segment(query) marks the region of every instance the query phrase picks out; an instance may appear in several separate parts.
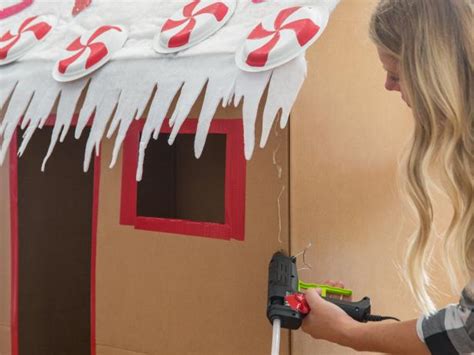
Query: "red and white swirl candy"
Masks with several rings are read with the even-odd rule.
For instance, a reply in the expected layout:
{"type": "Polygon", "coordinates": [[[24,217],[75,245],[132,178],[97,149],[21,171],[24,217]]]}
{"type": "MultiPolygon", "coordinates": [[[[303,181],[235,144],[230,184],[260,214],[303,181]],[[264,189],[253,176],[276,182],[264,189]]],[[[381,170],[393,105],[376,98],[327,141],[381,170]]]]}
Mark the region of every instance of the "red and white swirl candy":
{"type": "Polygon", "coordinates": [[[19,13],[33,4],[33,0],[14,0],[12,1],[3,1],[0,5],[0,20],[4,19],[8,17],[13,16],[19,13]]]}
{"type": "Polygon", "coordinates": [[[91,5],[92,0],[75,0],[75,3],[73,8],[72,13],[73,16],[77,16],[79,14],[91,5]]]}
{"type": "Polygon", "coordinates": [[[104,25],[77,38],[67,46],[64,54],[56,63],[53,70],[53,76],[55,80],[62,82],[73,81],[88,75],[106,64],[116,52],[122,48],[127,40],[128,34],[124,27],[112,25],[104,25]]]}
{"type": "Polygon", "coordinates": [[[160,53],[168,53],[177,52],[193,46],[209,37],[217,31],[231,18],[236,6],[236,0],[193,0],[187,4],[166,21],[163,25],[159,34],[155,37],[154,44],[154,49],[160,53]]]}
{"type": "Polygon", "coordinates": [[[4,33],[0,35],[0,65],[4,65],[13,62],[22,57],[26,54],[38,44],[43,41],[50,32],[55,23],[54,17],[46,16],[35,16],[25,19],[17,28],[8,30],[4,33]]]}
{"type": "Polygon", "coordinates": [[[329,14],[327,10],[296,6],[283,9],[277,13],[266,17],[251,31],[243,45],[236,53],[236,62],[239,68],[246,71],[257,72],[271,69],[279,66],[295,58],[307,50],[307,48],[317,40],[323,32],[328,22],[329,14]]]}

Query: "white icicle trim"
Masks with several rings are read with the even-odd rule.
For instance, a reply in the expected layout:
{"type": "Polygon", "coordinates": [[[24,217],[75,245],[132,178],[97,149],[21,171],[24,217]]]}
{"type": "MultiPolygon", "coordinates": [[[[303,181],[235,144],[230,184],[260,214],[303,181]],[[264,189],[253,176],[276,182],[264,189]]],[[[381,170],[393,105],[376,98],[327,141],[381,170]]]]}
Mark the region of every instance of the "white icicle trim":
{"type": "Polygon", "coordinates": [[[234,103],[236,107],[243,98],[243,116],[245,155],[247,161],[251,159],[254,150],[255,142],[255,126],[259,105],[266,87],[271,76],[272,71],[267,71],[263,72],[253,73],[243,72],[236,78],[235,95],[235,99],[234,103]]]}
{"type": "Polygon", "coordinates": [[[195,143],[195,154],[196,158],[200,157],[203,151],[207,135],[213,118],[216,112],[218,106],[222,101],[222,106],[226,107],[230,99],[234,94],[236,77],[239,72],[234,70],[232,66],[229,65],[218,70],[215,76],[209,79],[206,92],[198,122],[195,143]]]}
{"type": "Polygon", "coordinates": [[[3,140],[0,150],[0,165],[4,161],[10,142],[22,116],[24,116],[21,127],[26,130],[18,153],[22,155],[35,130],[42,127],[57,103],[57,114],[50,145],[43,166],[51,155],[58,140],[63,141],[69,129],[80,97],[84,94],[84,101],[80,109],[74,136],[78,139],[93,115],[92,125],[85,149],[84,171],[88,169],[94,151],[98,154],[101,141],[110,121],[111,123],[107,133],[109,138],[117,131],[111,166],[115,164],[127,132],[134,119],[141,119],[149,103],[150,108],[141,137],[137,173],[137,180],[141,179],[146,148],[151,138],[158,139],[159,132],[175,96],[179,95],[175,109],[171,116],[170,123],[173,128],[168,141],[171,145],[200,94],[204,90],[204,102],[199,116],[195,142],[195,154],[198,158],[202,153],[212,119],[219,105],[226,106],[232,102],[237,106],[243,100],[243,120],[246,158],[251,159],[255,144],[255,124],[260,103],[268,85],[269,90],[264,111],[264,127],[260,144],[264,146],[277,113],[282,110],[281,126],[285,126],[290,111],[306,75],[306,63],[303,56],[273,71],[257,73],[248,73],[238,70],[233,61],[233,55],[226,54],[214,55],[121,61],[112,61],[89,78],[85,78],[71,83],[57,83],[50,76],[50,63],[26,62],[0,68],[0,104],[8,103],[4,119],[0,124],[0,136],[3,140]]]}
{"type": "Polygon", "coordinates": [[[307,74],[307,68],[304,62],[305,57],[300,57],[287,64],[287,66],[276,68],[273,73],[267,96],[267,100],[263,115],[263,122],[262,135],[259,147],[263,148],[266,144],[274,122],[278,113],[281,108],[280,128],[285,128],[287,124],[291,110],[307,74]],[[288,71],[292,73],[291,77],[287,75],[288,71]]]}
{"type": "Polygon", "coordinates": [[[57,111],[56,120],[53,130],[50,144],[46,156],[43,161],[41,170],[44,172],[47,161],[51,155],[58,140],[62,143],[64,140],[69,130],[78,101],[85,85],[85,80],[81,80],[72,83],[62,88],[61,94],[62,96],[59,102],[57,111]]]}

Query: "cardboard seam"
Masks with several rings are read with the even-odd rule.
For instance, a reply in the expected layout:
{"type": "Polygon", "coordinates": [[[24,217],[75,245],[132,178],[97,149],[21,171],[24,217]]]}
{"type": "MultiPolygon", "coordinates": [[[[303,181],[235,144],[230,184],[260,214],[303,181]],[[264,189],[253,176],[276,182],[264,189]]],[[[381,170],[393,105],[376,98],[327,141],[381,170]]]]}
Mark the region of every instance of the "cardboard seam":
{"type": "Polygon", "coordinates": [[[99,347],[105,347],[107,348],[120,350],[137,354],[138,355],[151,355],[151,353],[146,352],[136,351],[132,349],[128,349],[123,347],[107,344],[96,342],[96,348],[99,347]]]}

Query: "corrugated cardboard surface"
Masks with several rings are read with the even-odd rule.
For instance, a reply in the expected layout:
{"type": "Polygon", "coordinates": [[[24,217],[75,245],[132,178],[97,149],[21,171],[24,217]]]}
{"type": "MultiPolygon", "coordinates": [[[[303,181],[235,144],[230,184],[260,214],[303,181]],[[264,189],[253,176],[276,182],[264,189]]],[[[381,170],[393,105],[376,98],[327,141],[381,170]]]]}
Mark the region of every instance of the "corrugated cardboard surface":
{"type": "MultiPolygon", "coordinates": [[[[265,316],[267,291],[268,262],[275,250],[288,247],[288,131],[275,131],[266,149],[257,151],[247,170],[246,229],[245,242],[227,241],[135,230],[131,227],[119,225],[121,162],[112,170],[107,168],[108,162],[106,158],[102,159],[102,168],[97,246],[97,353],[101,355],[117,354],[210,355],[256,355],[270,353],[271,327],[265,316]],[[280,225],[283,244],[278,243],[280,225]],[[283,173],[279,178],[280,167],[283,173]],[[280,196],[280,211],[278,200],[280,196]]],[[[282,343],[282,354],[289,354],[288,334],[284,331],[282,343]]],[[[102,149],[102,156],[110,157],[111,143],[105,142],[102,149]]],[[[217,117],[237,117],[231,112],[218,113],[217,117]]]]}
{"type": "Polygon", "coordinates": [[[11,299],[10,295],[11,285],[11,261],[10,254],[11,250],[10,245],[10,205],[9,182],[9,160],[7,158],[4,164],[0,169],[0,355],[6,355],[10,354],[10,340],[11,336],[10,331],[10,303],[11,299]]]}
{"type": "MultiPolygon", "coordinates": [[[[296,252],[312,241],[313,246],[306,255],[314,270],[300,274],[303,280],[320,281],[327,279],[343,280],[354,290],[356,299],[367,295],[372,298],[374,312],[394,315],[404,319],[416,318],[419,313],[405,283],[400,279],[397,267],[401,260],[407,237],[413,225],[399,196],[396,180],[398,156],[411,133],[412,123],[411,113],[398,94],[384,91],[384,73],[375,49],[367,36],[369,17],[376,0],[344,0],[336,10],[325,34],[308,52],[309,75],[295,107],[291,121],[291,226],[292,250],[296,252]]],[[[316,341],[297,331],[292,338],[293,355],[316,354],[351,354],[350,350],[316,341]]],[[[441,218],[440,231],[450,213],[445,202],[440,199],[438,214],[441,218]]],[[[438,284],[441,290],[450,292],[445,281],[438,284]]],[[[447,304],[446,296],[439,304],[447,304]]]]}

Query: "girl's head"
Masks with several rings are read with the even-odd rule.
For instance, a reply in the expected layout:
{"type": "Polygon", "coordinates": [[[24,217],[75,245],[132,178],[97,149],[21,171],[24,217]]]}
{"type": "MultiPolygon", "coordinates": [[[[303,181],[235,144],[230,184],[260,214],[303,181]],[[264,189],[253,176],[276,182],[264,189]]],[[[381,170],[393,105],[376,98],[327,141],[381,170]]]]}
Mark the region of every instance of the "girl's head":
{"type": "Polygon", "coordinates": [[[454,285],[460,272],[471,278],[474,273],[474,214],[473,199],[474,195],[473,130],[473,68],[474,58],[472,5],[470,0],[381,0],[372,17],[370,29],[370,34],[377,47],[380,58],[387,72],[386,89],[400,91],[405,102],[411,107],[415,121],[415,128],[411,146],[407,154],[405,167],[406,189],[419,220],[419,226],[410,243],[406,258],[406,276],[420,306],[427,312],[435,310],[427,289],[429,284],[429,264],[432,248],[433,206],[429,191],[428,167],[435,166],[439,171],[443,189],[450,198],[454,211],[450,226],[444,237],[446,267],[454,285]]]}

